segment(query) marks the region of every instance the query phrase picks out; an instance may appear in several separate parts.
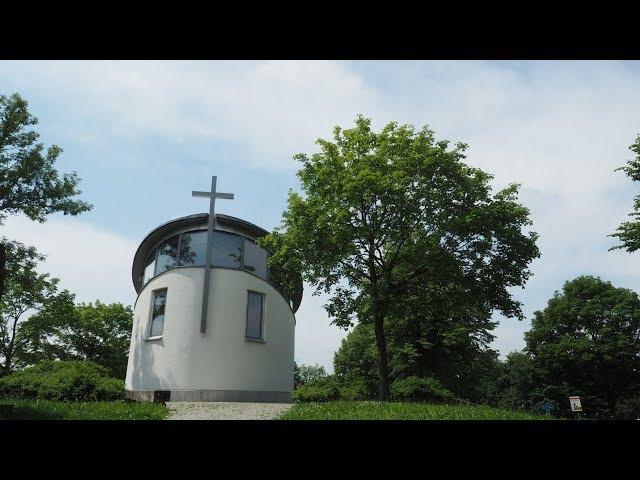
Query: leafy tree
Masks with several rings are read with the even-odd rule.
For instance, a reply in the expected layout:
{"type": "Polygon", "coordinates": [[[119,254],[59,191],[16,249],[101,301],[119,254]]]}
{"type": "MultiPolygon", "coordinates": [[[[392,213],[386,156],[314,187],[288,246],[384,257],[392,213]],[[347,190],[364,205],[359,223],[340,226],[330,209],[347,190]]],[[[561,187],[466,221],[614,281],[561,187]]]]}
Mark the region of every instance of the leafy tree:
{"type": "Polygon", "coordinates": [[[47,274],[39,274],[36,270],[37,263],[45,258],[32,247],[27,247],[19,242],[9,241],[3,238],[2,241],[7,252],[8,261],[6,267],[5,291],[3,296],[0,300],[0,358],[2,358],[2,366],[0,374],[5,375],[11,372],[16,359],[24,352],[26,344],[20,333],[24,323],[22,319],[29,310],[38,308],[45,304],[48,298],[57,291],[58,278],[52,278],[47,274]]]}
{"type": "Polygon", "coordinates": [[[427,280],[412,291],[397,295],[396,301],[390,306],[388,316],[388,332],[393,352],[390,356],[391,374],[395,379],[410,376],[437,378],[460,397],[475,401],[484,401],[486,386],[483,382],[496,366],[498,353],[488,347],[494,337],[491,333],[497,323],[491,319],[492,309],[487,303],[480,288],[465,284],[466,278],[447,277],[443,274],[437,281],[427,280]]]}
{"type": "Polygon", "coordinates": [[[556,402],[546,397],[547,389],[540,372],[536,370],[531,355],[525,352],[514,351],[508,354],[505,361],[500,363],[499,371],[489,389],[489,403],[502,407],[512,409],[540,410],[545,403],[549,403],[555,412],[558,407],[556,402]]]}
{"type": "Polygon", "coordinates": [[[111,376],[118,378],[125,378],[130,338],[133,322],[133,313],[130,307],[118,303],[106,304],[99,302],[76,305],[72,294],[65,290],[59,294],[49,298],[41,310],[27,320],[21,332],[21,338],[28,347],[21,357],[22,364],[31,365],[47,359],[76,360],[89,360],[107,368],[111,376]]]}
{"type": "Polygon", "coordinates": [[[522,317],[519,303],[511,297],[507,287],[523,284],[529,276],[528,263],[539,255],[535,233],[524,234],[521,229],[530,223],[528,210],[516,202],[518,186],[513,184],[492,196],[489,174],[463,163],[466,145],[461,143],[451,149],[447,141],[436,141],[428,127],[416,132],[412,126],[389,123],[378,133],[371,130],[370,120],[358,116],[353,129],[334,128],[334,141],[319,139],[320,152],[312,155],[300,154],[293,157],[303,165],[299,172],[302,194],[290,192],[282,226],[260,243],[272,251],[270,264],[301,269],[305,280],[316,286],[316,294],[322,291],[333,294],[325,308],[335,324],[346,329],[357,322],[372,323],[375,337],[379,394],[382,400],[389,399],[389,369],[385,320],[398,297],[413,293],[426,282],[442,285],[454,282],[475,298],[484,297],[482,307],[488,310],[497,309],[508,316],[522,317]]]}
{"type": "Polygon", "coordinates": [[[346,337],[342,339],[340,346],[334,355],[333,363],[335,375],[342,380],[343,383],[351,383],[358,380],[363,381],[368,385],[373,386],[375,391],[377,384],[377,349],[375,343],[375,334],[373,330],[373,326],[369,323],[360,323],[351,330],[346,337]]]}
{"type": "MultiPolygon", "coordinates": [[[[633,220],[621,224],[614,234],[608,236],[617,237],[622,243],[610,249],[625,249],[629,252],[633,252],[640,249],[640,194],[634,198],[634,205],[633,210],[629,215],[633,220]]],[[[635,154],[635,158],[628,161],[626,166],[621,167],[617,170],[623,170],[633,181],[640,181],[640,134],[636,139],[635,143],[628,148],[635,154]]]]}
{"type": "MultiPolygon", "coordinates": [[[[423,378],[432,377],[438,379],[458,396],[478,403],[486,402],[498,368],[497,352],[486,347],[477,348],[465,339],[464,331],[446,330],[447,321],[431,326],[418,324],[417,328],[412,328],[408,321],[400,318],[384,323],[387,334],[391,382],[412,376],[423,378]],[[433,326],[434,332],[419,331],[433,326]]],[[[368,386],[375,385],[377,376],[377,353],[372,325],[361,322],[342,341],[340,347],[334,356],[334,371],[343,383],[362,382],[368,386]]]]}
{"type": "MultiPolygon", "coordinates": [[[[45,151],[42,143],[38,143],[39,134],[31,128],[39,122],[28,110],[28,102],[16,93],[8,97],[0,94],[0,226],[8,215],[21,213],[38,222],[44,222],[46,215],[60,211],[65,214],[76,215],[91,209],[91,204],[73,198],[81,193],[77,188],[79,179],[76,173],[60,175],[53,165],[63,150],[54,144],[45,151]]],[[[6,243],[0,241],[0,299],[3,293],[5,261],[9,261],[6,243]]]]}
{"type": "Polygon", "coordinates": [[[586,412],[612,416],[616,415],[616,407],[621,399],[637,397],[640,390],[640,299],[637,293],[629,289],[614,287],[611,283],[592,276],[582,276],[565,283],[561,292],[556,292],[544,310],[535,312],[531,329],[525,333],[526,349],[532,356],[534,367],[540,370],[545,384],[553,387],[548,395],[556,400],[564,409],[568,408],[567,395],[581,395],[586,412]]]}
{"type": "Polygon", "coordinates": [[[294,388],[298,388],[301,387],[310,381],[315,380],[321,379],[327,376],[327,374],[323,366],[316,364],[312,365],[300,364],[294,363],[294,388]]]}

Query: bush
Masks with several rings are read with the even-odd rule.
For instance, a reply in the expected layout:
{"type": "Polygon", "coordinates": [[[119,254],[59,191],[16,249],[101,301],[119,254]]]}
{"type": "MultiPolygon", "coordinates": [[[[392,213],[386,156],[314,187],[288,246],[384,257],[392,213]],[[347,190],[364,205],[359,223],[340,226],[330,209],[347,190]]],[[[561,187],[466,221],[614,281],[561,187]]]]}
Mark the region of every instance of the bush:
{"type": "Polygon", "coordinates": [[[631,399],[624,399],[618,402],[616,414],[617,418],[621,418],[627,420],[633,420],[640,419],[640,399],[636,398],[631,399]]]}
{"type": "Polygon", "coordinates": [[[0,396],[5,397],[17,398],[74,401],[92,401],[121,399],[124,392],[124,381],[108,377],[108,369],[89,361],[60,361],[48,360],[9,375],[0,379],[0,396]]]}
{"type": "Polygon", "coordinates": [[[375,385],[372,385],[364,379],[360,378],[350,380],[344,379],[341,383],[339,391],[340,395],[340,399],[352,401],[361,400],[367,400],[375,398],[377,397],[375,385]]]}
{"type": "Polygon", "coordinates": [[[454,400],[453,393],[444,387],[437,379],[431,378],[422,378],[412,376],[396,381],[390,387],[392,399],[400,401],[422,401],[438,403],[446,403],[454,400]]]}
{"type": "Polygon", "coordinates": [[[323,402],[340,399],[340,385],[336,378],[332,376],[328,376],[321,379],[311,380],[304,385],[293,392],[293,400],[297,402],[323,402]]]}

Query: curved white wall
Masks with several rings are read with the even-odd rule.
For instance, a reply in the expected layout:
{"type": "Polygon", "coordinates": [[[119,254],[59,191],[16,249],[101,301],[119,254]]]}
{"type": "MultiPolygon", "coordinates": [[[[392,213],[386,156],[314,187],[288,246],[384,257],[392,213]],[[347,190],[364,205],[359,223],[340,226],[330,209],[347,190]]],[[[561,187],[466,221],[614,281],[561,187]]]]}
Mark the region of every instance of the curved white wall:
{"type": "Polygon", "coordinates": [[[206,334],[200,334],[200,322],[204,268],[176,268],[167,271],[152,279],[141,292],[134,309],[134,321],[126,379],[126,390],[134,391],[172,390],[172,400],[176,391],[246,391],[291,392],[293,388],[294,344],[295,317],[286,301],[271,285],[259,278],[240,270],[212,268],[206,334]],[[245,340],[247,290],[264,293],[264,344],[245,340]],[[167,296],[162,339],[147,341],[152,290],[167,287],[167,296]]]}

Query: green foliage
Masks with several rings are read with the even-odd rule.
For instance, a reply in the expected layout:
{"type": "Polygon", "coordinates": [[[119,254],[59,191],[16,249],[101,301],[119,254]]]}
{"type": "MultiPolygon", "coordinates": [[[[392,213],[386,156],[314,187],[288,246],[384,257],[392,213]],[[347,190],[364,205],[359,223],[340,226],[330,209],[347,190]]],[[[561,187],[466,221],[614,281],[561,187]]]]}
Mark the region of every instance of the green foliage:
{"type": "Polygon", "coordinates": [[[352,401],[361,400],[367,400],[376,398],[376,383],[356,378],[347,381],[346,379],[341,381],[339,392],[339,398],[343,400],[348,400],[352,401]]]}
{"type": "Polygon", "coordinates": [[[76,305],[72,294],[65,290],[59,294],[49,297],[41,310],[24,322],[20,337],[27,347],[20,359],[21,365],[30,365],[45,359],[78,360],[89,360],[108,368],[110,376],[125,379],[130,339],[133,321],[133,313],[130,307],[118,303],[106,304],[99,302],[76,305]]]}
{"type": "Polygon", "coordinates": [[[508,287],[523,284],[529,276],[528,263],[540,254],[535,244],[536,234],[521,232],[530,223],[528,210],[517,202],[517,184],[492,195],[489,174],[463,163],[466,145],[458,144],[450,149],[448,141],[437,141],[429,128],[416,131],[412,126],[389,123],[379,132],[372,131],[370,120],[358,116],[353,129],[335,128],[333,141],[319,139],[320,152],[310,156],[301,153],[294,158],[300,162],[301,194],[290,192],[282,226],[264,240],[272,252],[272,265],[285,265],[302,271],[305,280],[332,296],[325,307],[334,324],[346,329],[358,322],[374,324],[380,394],[383,399],[388,397],[389,370],[385,339],[385,321],[391,323],[402,316],[393,314],[394,305],[418,306],[425,321],[437,314],[427,314],[429,306],[420,302],[426,284],[432,293],[451,287],[456,304],[457,326],[476,321],[478,325],[459,335],[469,338],[488,328],[491,311],[496,309],[508,316],[522,317],[520,304],[511,297],[508,287]]]}
{"type": "Polygon", "coordinates": [[[570,415],[567,395],[578,395],[584,398],[583,405],[585,415],[591,417],[618,417],[617,407],[620,400],[636,398],[640,393],[640,299],[637,293],[628,289],[614,287],[611,283],[592,276],[582,276],[565,283],[562,292],[556,292],[544,310],[535,312],[530,331],[525,333],[526,349],[531,356],[534,368],[542,379],[538,383],[544,387],[544,395],[556,402],[563,414],[570,415]]]}
{"type": "MultiPolygon", "coordinates": [[[[49,147],[45,153],[43,144],[38,142],[39,134],[31,128],[39,122],[28,110],[28,103],[16,93],[8,97],[0,94],[0,226],[8,215],[21,213],[38,222],[45,222],[46,215],[58,212],[65,214],[76,215],[91,209],[91,204],[74,199],[81,193],[77,188],[79,181],[76,172],[60,175],[53,166],[63,149],[55,145],[49,147]]],[[[48,296],[55,292],[57,279],[49,278],[49,274],[37,274],[34,266],[45,258],[32,247],[27,247],[17,242],[12,242],[3,237],[0,241],[0,355],[3,361],[0,375],[5,375],[12,370],[15,355],[20,353],[22,346],[17,338],[21,316],[29,309],[38,308],[48,296]]]]}
{"type": "Polygon", "coordinates": [[[75,215],[91,209],[91,205],[85,202],[73,199],[81,193],[77,188],[79,179],[76,173],[60,175],[53,166],[63,150],[54,144],[45,151],[42,143],[38,143],[39,134],[31,128],[39,122],[28,110],[28,103],[16,93],[8,97],[0,94],[0,226],[8,214],[22,213],[33,220],[43,222],[46,215],[57,212],[75,215]]]}
{"type": "Polygon", "coordinates": [[[283,296],[288,299],[292,299],[295,297],[294,292],[302,290],[302,279],[301,275],[302,267],[300,258],[296,254],[295,249],[291,239],[276,230],[270,234],[257,239],[256,243],[269,252],[268,260],[270,281],[283,296]]]}
{"type": "Polygon", "coordinates": [[[536,415],[526,412],[514,411],[486,406],[436,404],[416,403],[376,402],[370,401],[360,402],[333,401],[320,403],[298,403],[280,417],[284,420],[550,420],[552,417],[536,415]]]}
{"type": "Polygon", "coordinates": [[[454,397],[453,393],[444,387],[437,379],[431,378],[420,378],[413,376],[396,381],[391,386],[391,395],[394,400],[403,401],[422,401],[434,403],[445,403],[453,401],[454,397]]]}
{"type": "Polygon", "coordinates": [[[23,370],[17,371],[0,379],[0,397],[35,399],[75,401],[87,401],[116,400],[122,398],[124,391],[124,382],[108,376],[108,370],[92,362],[68,361],[52,361],[48,360],[23,370]]]}
{"type": "Polygon", "coordinates": [[[323,366],[317,364],[311,365],[302,364],[298,364],[294,362],[294,388],[299,388],[301,387],[310,381],[315,380],[321,379],[327,376],[327,374],[323,366]]]}
{"type": "Polygon", "coordinates": [[[334,376],[328,376],[321,379],[312,380],[294,391],[292,396],[294,401],[299,402],[323,402],[340,399],[340,384],[334,376]]]}
{"type": "Polygon", "coordinates": [[[149,403],[143,402],[139,403],[119,401],[103,402],[65,402],[45,400],[4,399],[0,401],[0,405],[5,404],[13,405],[15,411],[8,419],[57,420],[161,420],[167,417],[169,411],[163,403],[149,403]]]}
{"type": "Polygon", "coordinates": [[[59,280],[48,275],[39,273],[36,269],[39,262],[44,260],[44,256],[38,253],[34,247],[28,247],[19,242],[7,240],[3,237],[0,241],[3,245],[7,253],[6,276],[4,287],[4,293],[0,299],[0,357],[2,361],[0,376],[11,372],[17,359],[26,351],[26,344],[21,335],[24,322],[21,320],[28,310],[41,308],[56,291],[59,280]]]}
{"type": "Polygon", "coordinates": [[[511,352],[507,356],[505,361],[500,363],[498,374],[489,387],[488,397],[491,403],[505,408],[530,410],[538,412],[542,411],[544,405],[556,412],[562,410],[563,406],[558,403],[558,395],[554,393],[554,389],[545,384],[542,373],[535,367],[532,356],[525,352],[511,352]],[[549,396],[555,397],[555,400],[549,396]]]}
{"type": "Polygon", "coordinates": [[[622,419],[631,420],[640,420],[640,398],[630,398],[621,400],[617,408],[617,416],[622,419]]]}
{"type": "MultiPolygon", "coordinates": [[[[392,322],[384,321],[387,334],[387,348],[391,370],[390,375],[392,381],[409,376],[432,377],[439,379],[445,386],[459,397],[478,403],[486,403],[489,399],[489,389],[497,372],[499,365],[495,351],[474,346],[466,330],[462,329],[454,330],[448,319],[433,319],[433,324],[416,325],[402,318],[397,318],[392,322]]],[[[359,324],[343,339],[339,348],[334,355],[334,371],[343,383],[361,382],[368,386],[376,384],[377,372],[375,337],[372,324],[359,324]]]]}
{"type": "MultiPolygon", "coordinates": [[[[617,249],[625,249],[629,252],[633,252],[640,249],[640,195],[637,195],[634,199],[633,211],[629,214],[632,220],[622,223],[615,232],[609,236],[618,238],[621,243],[610,250],[617,249]]],[[[627,162],[627,165],[617,169],[623,171],[633,181],[640,181],[640,135],[637,136],[635,143],[628,148],[635,154],[635,157],[627,162]]]]}
{"type": "Polygon", "coordinates": [[[377,356],[378,354],[375,343],[375,337],[372,324],[357,324],[348,335],[341,340],[340,346],[334,354],[334,372],[339,377],[351,380],[358,379],[368,383],[377,383],[377,356]]]}

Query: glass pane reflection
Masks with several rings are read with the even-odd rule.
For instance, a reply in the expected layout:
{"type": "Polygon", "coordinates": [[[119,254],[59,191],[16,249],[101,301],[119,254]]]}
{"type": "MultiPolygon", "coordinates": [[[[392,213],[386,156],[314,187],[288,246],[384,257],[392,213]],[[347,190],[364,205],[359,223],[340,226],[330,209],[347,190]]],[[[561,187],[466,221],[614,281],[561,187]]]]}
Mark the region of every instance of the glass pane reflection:
{"type": "Polygon", "coordinates": [[[166,305],[167,289],[155,291],[153,299],[150,337],[162,335],[165,315],[165,307],[166,305]]]}
{"type": "Polygon", "coordinates": [[[216,266],[239,269],[241,260],[242,248],[242,238],[236,235],[220,232],[214,232],[213,239],[212,266],[216,266]]]}
{"type": "Polygon", "coordinates": [[[244,240],[244,248],[243,269],[244,269],[266,280],[267,278],[267,251],[261,248],[249,240],[244,240]]]}
{"type": "Polygon", "coordinates": [[[182,234],[180,244],[179,266],[204,266],[206,259],[206,248],[207,232],[194,232],[192,233],[182,234]]]}
{"type": "Polygon", "coordinates": [[[248,292],[248,301],[246,325],[246,337],[261,339],[262,337],[262,320],[263,298],[262,294],[254,292],[248,292]]]}
{"type": "Polygon", "coordinates": [[[158,251],[156,261],[156,267],[155,271],[156,275],[176,266],[176,256],[178,245],[178,240],[179,236],[175,236],[161,244],[158,248],[158,251]]]}

